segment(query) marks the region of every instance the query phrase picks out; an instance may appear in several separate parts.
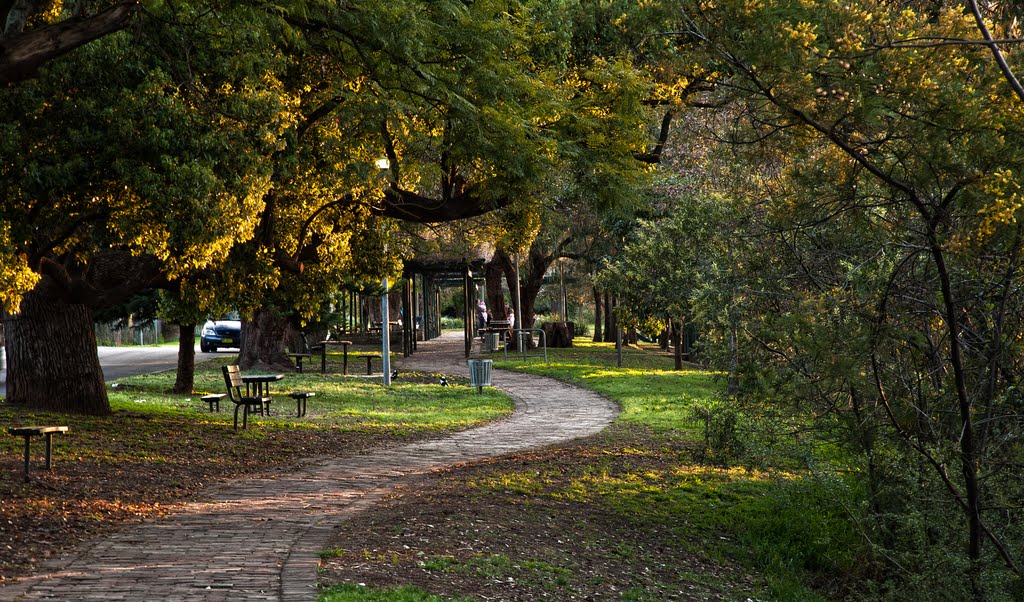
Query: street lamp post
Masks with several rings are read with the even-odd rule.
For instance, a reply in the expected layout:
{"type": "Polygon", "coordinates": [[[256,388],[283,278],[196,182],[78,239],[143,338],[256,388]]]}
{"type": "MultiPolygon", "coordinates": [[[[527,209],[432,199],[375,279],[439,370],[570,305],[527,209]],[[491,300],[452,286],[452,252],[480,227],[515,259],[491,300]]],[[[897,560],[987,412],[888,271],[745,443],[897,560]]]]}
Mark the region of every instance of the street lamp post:
{"type": "MultiPolygon", "coordinates": [[[[391,382],[390,359],[390,332],[389,309],[389,278],[385,276],[382,282],[382,292],[381,305],[382,319],[381,323],[383,386],[390,386],[391,382]]],[[[382,171],[388,169],[390,165],[387,158],[380,158],[375,163],[376,167],[382,171]]],[[[387,252],[387,245],[385,244],[384,251],[387,252]]]]}
{"type": "Polygon", "coordinates": [[[390,333],[389,310],[389,301],[388,297],[389,287],[389,279],[386,275],[383,280],[382,291],[381,309],[382,313],[382,357],[383,385],[388,387],[391,383],[390,358],[390,333]]]}

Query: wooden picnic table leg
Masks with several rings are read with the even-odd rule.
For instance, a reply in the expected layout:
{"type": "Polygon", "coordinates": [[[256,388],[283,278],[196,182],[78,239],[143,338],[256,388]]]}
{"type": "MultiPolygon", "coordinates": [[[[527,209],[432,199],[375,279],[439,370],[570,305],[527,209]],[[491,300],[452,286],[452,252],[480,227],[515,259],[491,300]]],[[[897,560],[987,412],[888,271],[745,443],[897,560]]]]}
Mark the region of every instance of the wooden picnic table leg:
{"type": "Polygon", "coordinates": [[[51,467],[51,459],[52,441],[53,433],[45,433],[46,440],[45,441],[45,469],[50,471],[51,467]]]}
{"type": "Polygon", "coordinates": [[[371,368],[372,356],[367,355],[369,356],[366,356],[367,364],[367,375],[371,375],[371,368]]]}
{"type": "Polygon", "coordinates": [[[23,436],[25,441],[24,446],[24,473],[26,483],[30,479],[29,475],[30,463],[30,435],[27,434],[23,436]]]}

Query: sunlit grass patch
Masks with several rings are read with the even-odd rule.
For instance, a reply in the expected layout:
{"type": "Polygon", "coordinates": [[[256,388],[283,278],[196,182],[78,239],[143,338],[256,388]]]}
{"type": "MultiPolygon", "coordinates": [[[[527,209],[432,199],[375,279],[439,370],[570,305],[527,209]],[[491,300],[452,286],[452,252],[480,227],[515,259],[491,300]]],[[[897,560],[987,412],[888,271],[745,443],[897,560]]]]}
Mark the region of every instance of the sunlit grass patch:
{"type": "Polygon", "coordinates": [[[483,479],[469,481],[467,485],[475,489],[484,490],[501,491],[510,493],[533,494],[541,492],[550,480],[535,472],[520,473],[514,472],[492,473],[483,479]]]}
{"type": "Polygon", "coordinates": [[[496,367],[556,378],[596,391],[620,403],[622,410],[619,420],[637,424],[663,431],[678,431],[699,434],[702,428],[701,422],[695,418],[693,408],[713,404],[724,397],[724,382],[720,374],[692,369],[673,371],[668,363],[664,369],[627,367],[619,368],[584,352],[577,352],[572,360],[564,358],[549,363],[500,361],[496,367]]]}
{"type": "MultiPolygon", "coordinates": [[[[850,571],[865,552],[842,505],[857,505],[857,493],[847,489],[841,479],[826,483],[811,478],[804,472],[774,468],[769,471],[701,464],[708,461],[727,466],[730,461],[742,460],[749,447],[745,437],[759,426],[742,414],[726,396],[723,375],[696,369],[674,370],[670,357],[624,349],[622,369],[610,345],[577,340],[571,350],[553,350],[551,362],[499,362],[501,368],[557,378],[600,393],[619,403],[622,409],[612,441],[629,442],[636,434],[646,432],[646,455],[628,452],[636,446],[626,443],[607,450],[606,458],[593,457],[573,467],[556,486],[549,484],[538,494],[579,504],[602,506],[637,529],[663,534],[692,553],[745,564],[763,571],[773,597],[818,600],[805,584],[816,575],[834,575],[850,571]],[[675,442],[661,450],[659,441],[675,442]]],[[[756,466],[793,467],[791,458],[758,458],[756,466]]],[[[526,471],[532,483],[544,483],[546,477],[526,471]]]]}

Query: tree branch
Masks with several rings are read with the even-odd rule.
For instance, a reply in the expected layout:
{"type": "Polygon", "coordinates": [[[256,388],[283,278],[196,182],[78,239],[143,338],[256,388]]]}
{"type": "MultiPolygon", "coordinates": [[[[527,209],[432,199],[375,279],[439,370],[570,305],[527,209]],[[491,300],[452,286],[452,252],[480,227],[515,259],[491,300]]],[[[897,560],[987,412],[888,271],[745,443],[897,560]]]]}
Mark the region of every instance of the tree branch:
{"type": "Polygon", "coordinates": [[[474,187],[467,188],[465,192],[446,200],[435,199],[393,187],[385,191],[384,204],[372,209],[374,214],[419,223],[442,223],[476,217],[511,204],[511,199],[506,197],[490,201],[484,200],[477,194],[474,187]]]}
{"type": "Polygon", "coordinates": [[[137,0],[123,0],[91,17],[73,17],[54,24],[38,27],[0,39],[0,87],[31,78],[42,65],[85,44],[127,27],[138,6],[137,0]]]}
{"type": "Polygon", "coordinates": [[[978,28],[984,38],[992,53],[997,64],[1013,90],[1020,100],[1024,101],[1024,88],[1016,77],[1006,61],[996,42],[993,38],[982,16],[976,0],[968,0],[968,5],[975,18],[978,28]]]}
{"type": "Polygon", "coordinates": [[[668,138],[671,124],[675,111],[670,108],[663,117],[659,136],[656,144],[653,150],[648,153],[633,153],[634,158],[644,163],[657,164],[661,162],[661,155],[668,138]]]}

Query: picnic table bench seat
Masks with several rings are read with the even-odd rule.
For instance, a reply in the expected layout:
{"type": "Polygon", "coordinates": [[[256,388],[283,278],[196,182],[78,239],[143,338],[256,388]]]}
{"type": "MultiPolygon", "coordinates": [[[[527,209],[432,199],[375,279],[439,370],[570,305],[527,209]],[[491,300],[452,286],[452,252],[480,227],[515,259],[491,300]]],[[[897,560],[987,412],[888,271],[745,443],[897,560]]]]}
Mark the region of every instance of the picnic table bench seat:
{"type": "Polygon", "coordinates": [[[22,436],[24,439],[24,472],[25,480],[29,481],[30,455],[30,442],[32,437],[41,436],[45,436],[45,469],[50,471],[52,464],[51,465],[52,449],[52,436],[56,433],[65,433],[69,431],[69,426],[26,426],[22,427],[8,427],[8,433],[15,436],[22,436]]]}
{"type": "Polygon", "coordinates": [[[216,393],[211,394],[205,394],[200,397],[201,401],[207,403],[209,407],[209,412],[219,412],[219,404],[220,400],[224,398],[227,394],[216,393]]]}
{"type": "Polygon", "coordinates": [[[372,361],[375,359],[382,359],[382,355],[380,354],[369,353],[364,355],[366,362],[366,374],[371,376],[372,372],[372,361]]]}
{"type": "Polygon", "coordinates": [[[292,358],[295,364],[296,371],[301,374],[303,371],[303,361],[307,358],[311,358],[315,354],[309,353],[289,353],[288,356],[292,358]]]}
{"type": "Polygon", "coordinates": [[[297,417],[302,417],[306,415],[306,403],[308,398],[315,397],[315,392],[299,391],[288,393],[288,396],[295,400],[297,404],[297,417]]]}

